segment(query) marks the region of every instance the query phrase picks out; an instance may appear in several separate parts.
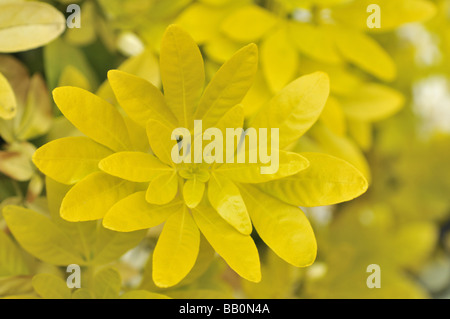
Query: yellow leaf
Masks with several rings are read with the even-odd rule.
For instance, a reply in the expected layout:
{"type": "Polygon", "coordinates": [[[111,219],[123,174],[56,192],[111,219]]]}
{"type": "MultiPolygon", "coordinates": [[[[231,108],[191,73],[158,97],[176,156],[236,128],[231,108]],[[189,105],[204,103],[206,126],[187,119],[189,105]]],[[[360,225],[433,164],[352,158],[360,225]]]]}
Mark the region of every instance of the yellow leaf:
{"type": "Polygon", "coordinates": [[[295,175],[287,177],[277,181],[273,181],[260,185],[264,191],[290,204],[297,206],[309,207],[331,205],[351,200],[361,195],[367,190],[368,186],[366,178],[353,166],[345,161],[329,155],[317,153],[300,153],[310,162],[310,166],[303,171],[295,175]]]}
{"type": "Polygon", "coordinates": [[[342,136],[346,133],[346,120],[345,115],[339,102],[333,96],[328,99],[320,118],[320,120],[331,130],[336,134],[342,136]]]}
{"type": "Polygon", "coordinates": [[[277,172],[272,174],[261,174],[261,167],[265,167],[269,164],[255,163],[226,163],[220,166],[216,170],[217,172],[236,182],[249,183],[261,183],[276,179],[283,178],[287,176],[293,175],[307,168],[309,164],[306,159],[298,154],[284,151],[279,151],[279,167],[277,172]]]}
{"type": "Polygon", "coordinates": [[[117,152],[100,161],[99,167],[104,173],[134,182],[148,182],[163,173],[171,172],[173,170],[171,167],[164,164],[157,158],[154,155],[140,152],[117,152]]]}
{"type": "Polygon", "coordinates": [[[116,269],[112,268],[104,268],[97,273],[94,278],[93,288],[94,294],[96,299],[116,299],[119,297],[119,293],[121,288],[121,279],[120,275],[116,269]]]}
{"type": "Polygon", "coordinates": [[[438,238],[439,232],[435,225],[429,222],[421,221],[423,222],[415,222],[409,223],[401,227],[401,228],[395,237],[393,246],[396,247],[395,254],[395,258],[401,265],[406,267],[419,264],[427,259],[435,248],[436,242],[438,238]]]}
{"type": "Polygon", "coordinates": [[[33,155],[33,162],[44,174],[61,183],[68,184],[72,184],[76,183],[90,174],[99,170],[98,167],[100,160],[112,154],[112,151],[86,137],[67,137],[52,141],[39,148],[33,155]]]}
{"type": "Polygon", "coordinates": [[[364,151],[368,151],[372,145],[372,124],[366,121],[354,120],[349,119],[348,122],[349,134],[355,141],[364,151]]]}
{"type": "Polygon", "coordinates": [[[255,78],[255,80],[252,86],[245,97],[242,102],[244,109],[244,113],[246,118],[252,118],[261,108],[264,105],[271,99],[272,95],[271,91],[264,76],[263,75],[261,70],[259,70],[255,78]]]}
{"type": "Polygon", "coordinates": [[[262,192],[251,186],[241,187],[243,198],[249,209],[250,216],[259,235],[268,246],[280,257],[292,265],[299,267],[305,267],[310,265],[315,261],[317,250],[317,244],[313,230],[308,220],[302,211],[297,207],[288,205],[262,192]]]}
{"type": "Polygon", "coordinates": [[[289,37],[300,52],[313,59],[326,63],[336,64],[342,61],[341,57],[334,42],[333,36],[328,32],[326,28],[307,23],[301,23],[293,21],[288,26],[289,37]]]}
{"type": "Polygon", "coordinates": [[[71,188],[62,201],[60,213],[62,218],[72,222],[85,221],[101,219],[115,203],[132,193],[135,187],[133,183],[128,182],[106,174],[102,172],[96,172],[91,174],[79,182],[72,188],[71,188]]]}
{"type": "Polygon", "coordinates": [[[310,136],[314,139],[313,144],[316,147],[310,148],[303,143],[309,139],[306,137],[300,139],[294,149],[295,152],[319,152],[328,154],[337,157],[346,161],[353,165],[364,174],[368,181],[370,181],[371,173],[369,165],[364,155],[359,147],[355,143],[345,136],[341,136],[337,135],[321,123],[317,123],[309,132],[310,136]]]}
{"type": "Polygon", "coordinates": [[[3,216],[14,237],[25,250],[37,258],[45,262],[55,265],[66,266],[73,263],[83,265],[85,262],[80,254],[75,250],[70,238],[56,225],[44,216],[31,210],[16,206],[6,206],[3,210],[3,216]]]}
{"type": "Polygon", "coordinates": [[[219,24],[224,14],[223,11],[216,8],[199,3],[192,3],[177,17],[175,23],[188,31],[197,43],[202,44],[211,40],[218,34],[219,24]]]}
{"type": "Polygon", "coordinates": [[[208,241],[217,253],[226,261],[228,265],[242,277],[253,282],[259,282],[261,278],[260,264],[259,255],[255,244],[253,240],[250,236],[241,234],[218,215],[211,206],[203,205],[198,205],[192,212],[195,222],[208,241]]]}
{"type": "Polygon", "coordinates": [[[147,190],[145,199],[151,204],[164,205],[168,203],[174,199],[177,193],[178,189],[178,176],[175,170],[170,173],[165,173],[160,175],[150,182],[149,186],[147,190]]]}
{"type": "Polygon", "coordinates": [[[20,140],[30,140],[45,134],[50,128],[52,124],[52,111],[51,103],[45,81],[40,74],[34,74],[31,79],[29,85],[27,96],[26,104],[22,114],[21,115],[20,125],[16,130],[16,138],[20,140]]]}
{"type": "Polygon", "coordinates": [[[224,34],[236,41],[243,43],[253,42],[258,40],[276,25],[278,19],[272,13],[256,5],[246,5],[228,16],[222,23],[221,29],[224,34]]]}
{"type": "Polygon", "coordinates": [[[5,277],[23,275],[29,275],[29,269],[26,263],[24,256],[21,251],[17,246],[10,238],[9,236],[2,231],[0,231],[0,277],[5,277]]]}
{"type": "Polygon", "coordinates": [[[263,40],[261,46],[261,55],[262,69],[268,84],[273,92],[278,92],[290,82],[293,80],[298,71],[299,59],[299,54],[291,44],[287,36],[287,28],[279,28],[279,29],[268,34],[263,40]]]}
{"type": "Polygon", "coordinates": [[[64,15],[50,5],[42,2],[16,1],[18,2],[12,2],[0,3],[0,52],[16,52],[29,50],[39,47],[48,43],[60,35],[64,31],[66,23],[64,15]]]}
{"type": "Polygon", "coordinates": [[[63,279],[52,274],[48,274],[42,273],[44,274],[39,274],[34,276],[32,280],[32,284],[34,289],[42,298],[47,299],[71,299],[71,294],[69,289],[66,283],[63,279]]]}
{"type": "Polygon", "coordinates": [[[194,116],[195,119],[202,119],[204,127],[213,127],[226,112],[236,105],[240,103],[253,83],[253,79],[257,69],[258,63],[258,54],[256,45],[250,44],[241,49],[237,52],[220,68],[206,88],[194,116]]]}
{"type": "Polygon", "coordinates": [[[252,231],[252,224],[244,202],[237,187],[234,183],[224,176],[221,176],[213,173],[208,184],[208,197],[209,201],[222,218],[244,235],[250,235],[252,231]]]}
{"type": "Polygon", "coordinates": [[[0,71],[0,119],[7,119],[5,120],[11,119],[15,116],[17,104],[14,92],[11,86],[8,81],[0,71]]]}
{"type": "Polygon", "coordinates": [[[77,68],[71,65],[67,65],[62,71],[60,78],[59,77],[58,87],[65,86],[72,86],[84,89],[89,91],[91,89],[91,85],[85,75],[77,68]]]}
{"type": "Polygon", "coordinates": [[[190,35],[175,25],[171,25],[167,29],[162,40],[161,45],[160,61],[161,75],[164,91],[164,97],[169,108],[178,119],[178,124],[186,128],[190,128],[193,124],[192,117],[203,90],[205,75],[202,55],[198,47],[190,35]]]}
{"type": "Polygon", "coordinates": [[[131,118],[145,128],[146,124],[149,119],[157,120],[174,129],[176,125],[176,119],[172,112],[167,107],[164,97],[159,89],[149,82],[142,78],[128,73],[117,70],[112,70],[108,72],[108,80],[120,105],[131,118]]]}
{"type": "Polygon", "coordinates": [[[147,124],[146,130],[148,139],[152,150],[161,162],[169,165],[173,165],[171,153],[172,149],[177,143],[177,141],[171,139],[173,129],[159,121],[154,120],[150,120],[147,124]]]}
{"type": "Polygon", "coordinates": [[[131,142],[128,133],[126,125],[123,118],[118,111],[112,105],[93,94],[80,88],[70,87],[60,87],[53,90],[53,96],[56,104],[67,119],[82,132],[91,138],[95,141],[108,147],[115,151],[122,151],[132,149],[131,142]]]}
{"type": "Polygon", "coordinates": [[[145,192],[141,191],[128,196],[114,204],[104,217],[103,222],[104,227],[116,231],[127,232],[154,227],[164,222],[171,214],[182,206],[184,202],[177,200],[165,205],[152,205],[145,200],[145,192]]]}
{"type": "Polygon", "coordinates": [[[192,179],[185,181],[183,188],[183,197],[186,204],[189,208],[193,208],[197,206],[201,201],[202,200],[205,188],[205,183],[200,181],[196,178],[194,176],[194,179],[192,179]]]}
{"type": "Polygon", "coordinates": [[[302,136],[316,121],[319,117],[327,100],[329,92],[329,80],[327,75],[321,72],[317,72],[312,74],[301,77],[292,82],[283,89],[264,106],[249,125],[256,128],[279,128],[280,148],[284,148],[302,136]]]}
{"type": "Polygon", "coordinates": [[[397,112],[403,107],[405,100],[403,95],[399,92],[387,86],[374,83],[368,83],[359,87],[352,95],[339,99],[345,114],[349,117],[356,120],[373,122],[385,119],[391,116],[397,112]]]}
{"type": "Polygon", "coordinates": [[[184,205],[182,209],[171,215],[166,222],[156,245],[153,255],[153,280],[157,286],[165,288],[173,286],[180,282],[190,271],[194,265],[199,251],[200,239],[200,233],[191,215],[184,205]]]}
{"type": "Polygon", "coordinates": [[[341,53],[351,62],[365,71],[385,81],[391,81],[395,79],[396,75],[396,67],[394,62],[382,46],[369,36],[361,32],[340,27],[334,29],[334,36],[338,47],[341,53]]]}

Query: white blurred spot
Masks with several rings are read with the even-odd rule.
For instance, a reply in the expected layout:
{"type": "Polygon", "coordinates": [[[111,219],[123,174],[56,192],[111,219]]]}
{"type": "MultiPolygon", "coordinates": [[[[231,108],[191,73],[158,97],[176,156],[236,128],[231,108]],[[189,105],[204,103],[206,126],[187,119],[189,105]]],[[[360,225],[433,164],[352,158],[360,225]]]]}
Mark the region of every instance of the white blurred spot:
{"type": "Polygon", "coordinates": [[[422,120],[422,129],[424,134],[429,134],[435,131],[450,132],[450,80],[444,75],[434,75],[416,82],[413,86],[413,110],[422,120]]]}
{"type": "Polygon", "coordinates": [[[119,51],[126,56],[131,57],[129,56],[134,56],[139,54],[142,53],[145,48],[143,43],[137,35],[131,32],[124,32],[119,35],[117,42],[117,46],[119,51]]]}
{"type": "Polygon", "coordinates": [[[441,52],[440,52],[438,44],[439,38],[431,33],[422,25],[418,23],[411,23],[400,27],[397,31],[399,38],[409,43],[415,47],[415,58],[417,65],[425,67],[440,63],[442,58],[441,52]]]}

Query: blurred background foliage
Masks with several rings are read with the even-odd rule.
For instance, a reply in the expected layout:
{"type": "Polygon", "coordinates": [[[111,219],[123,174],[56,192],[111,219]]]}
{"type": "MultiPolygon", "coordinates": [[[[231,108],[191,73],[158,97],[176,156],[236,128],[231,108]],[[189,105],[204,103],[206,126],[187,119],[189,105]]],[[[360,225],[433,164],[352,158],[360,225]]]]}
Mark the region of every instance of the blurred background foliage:
{"type": "Polygon", "coordinates": [[[21,296],[49,298],[85,298],[103,296],[115,297],[157,298],[163,296],[180,298],[450,298],[450,63],[450,0],[169,0],[92,0],[28,1],[0,0],[0,30],[22,22],[4,18],[12,9],[41,13],[42,20],[29,18],[30,26],[44,24],[49,18],[56,27],[17,44],[0,42],[0,208],[10,204],[22,206],[46,217],[45,225],[52,224],[70,233],[73,227],[53,213],[67,189],[45,180],[31,162],[31,157],[37,147],[53,139],[81,134],[61,115],[51,99],[51,90],[62,85],[76,86],[92,91],[113,103],[117,103],[106,79],[106,71],[117,68],[144,78],[160,87],[158,60],[159,46],[163,32],[170,23],[177,23],[190,32],[199,44],[205,59],[208,78],[239,48],[250,42],[258,43],[260,51],[260,70],[254,85],[243,102],[248,120],[277,91],[298,76],[318,70],[328,72],[331,80],[331,96],[320,119],[307,135],[291,146],[292,150],[322,152],[342,158],[353,164],[371,180],[369,192],[352,202],[333,206],[305,209],[318,239],[318,257],[314,265],[303,270],[290,266],[268,250],[262,253],[262,283],[254,284],[239,278],[215,255],[205,240],[193,272],[177,286],[169,289],[156,288],[151,279],[151,254],[161,229],[157,227],[137,238],[119,238],[86,225],[87,233],[94,246],[121,243],[121,248],[109,252],[111,258],[100,259],[98,267],[101,271],[88,277],[99,285],[98,291],[70,292],[64,285],[64,264],[28,247],[22,247],[11,234],[5,220],[0,216],[0,297],[21,296]],[[81,28],[65,29],[66,9],[72,2],[81,6],[81,28]],[[381,29],[367,29],[367,8],[373,2],[381,5],[381,29]],[[377,263],[381,268],[381,289],[368,289],[366,267],[377,263]],[[41,283],[50,283],[58,293],[52,295],[41,283]],[[102,279],[115,283],[114,288],[101,286],[102,279]]]}

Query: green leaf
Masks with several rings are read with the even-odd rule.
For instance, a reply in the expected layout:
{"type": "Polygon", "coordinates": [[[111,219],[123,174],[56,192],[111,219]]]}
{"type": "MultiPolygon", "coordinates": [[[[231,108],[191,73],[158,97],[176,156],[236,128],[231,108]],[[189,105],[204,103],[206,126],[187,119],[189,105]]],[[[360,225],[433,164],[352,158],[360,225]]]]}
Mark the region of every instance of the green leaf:
{"type": "MultiPolygon", "coordinates": [[[[73,67],[85,77],[89,83],[89,88],[93,88],[97,86],[98,80],[88,61],[80,48],[70,45],[61,39],[57,39],[44,47],[44,63],[47,82],[50,89],[57,87],[65,69],[69,66],[73,67]]],[[[74,86],[74,85],[80,83],[72,77],[70,85],[74,86]]]]}
{"type": "Polygon", "coordinates": [[[0,231],[0,277],[4,277],[22,275],[29,275],[29,269],[27,265],[23,255],[20,250],[14,242],[2,231],[0,231]]]}
{"type": "Polygon", "coordinates": [[[39,274],[34,276],[32,280],[32,284],[34,289],[42,298],[47,299],[71,299],[71,293],[65,281],[59,277],[52,274],[47,274],[39,274]]]}
{"type": "Polygon", "coordinates": [[[200,205],[192,210],[193,217],[197,225],[208,241],[217,253],[226,261],[228,265],[242,277],[250,281],[257,282],[261,281],[259,254],[253,239],[249,236],[240,233],[217,214],[212,207],[205,205],[200,205]]]}
{"type": "Polygon", "coordinates": [[[182,209],[171,215],[166,222],[156,245],[153,255],[153,280],[157,286],[165,288],[173,286],[179,283],[190,271],[193,267],[198,256],[200,241],[200,233],[189,211],[183,205],[182,209]]]}
{"type": "Polygon", "coordinates": [[[70,264],[76,264],[83,265],[85,262],[79,253],[74,249],[74,245],[69,237],[46,217],[31,210],[16,206],[6,206],[3,210],[3,216],[15,238],[26,251],[37,258],[45,262],[56,265],[66,266],[70,264]]]}
{"type": "Polygon", "coordinates": [[[74,184],[81,180],[90,174],[99,170],[98,165],[102,159],[112,154],[112,151],[86,137],[68,137],[56,140],[46,144],[37,150],[33,156],[33,163],[46,175],[59,182],[66,184],[74,184]]]}
{"type": "Polygon", "coordinates": [[[327,75],[321,72],[317,72],[312,74],[301,77],[292,82],[280,91],[269,103],[264,106],[249,125],[250,127],[259,128],[279,128],[279,142],[280,148],[284,148],[299,138],[316,122],[320,115],[328,98],[329,90],[329,80],[327,75]]]}
{"type": "Polygon", "coordinates": [[[260,185],[263,190],[272,195],[290,204],[297,206],[310,207],[331,205],[351,200],[363,194],[368,189],[368,183],[365,177],[352,165],[343,160],[329,155],[317,153],[300,153],[310,162],[310,166],[303,171],[295,175],[287,177],[281,180],[273,181],[260,185]]]}
{"type": "Polygon", "coordinates": [[[314,233],[308,220],[302,211],[297,207],[286,204],[262,192],[251,186],[241,187],[242,195],[247,206],[255,228],[262,239],[277,255],[289,263],[297,267],[305,267],[310,265],[314,262],[317,252],[317,245],[314,233]]]}
{"type": "Polygon", "coordinates": [[[202,56],[198,47],[190,35],[175,25],[171,25],[167,29],[163,37],[161,44],[160,57],[161,77],[164,90],[164,97],[169,108],[178,120],[178,124],[188,129],[193,126],[192,116],[199,100],[204,84],[205,78],[203,60],[202,56]]]}
{"type": "Polygon", "coordinates": [[[33,2],[23,1],[11,2],[7,1],[0,4],[0,52],[16,52],[30,50],[42,46],[58,37],[65,29],[66,22],[63,14],[48,4],[40,2],[33,2]]]}

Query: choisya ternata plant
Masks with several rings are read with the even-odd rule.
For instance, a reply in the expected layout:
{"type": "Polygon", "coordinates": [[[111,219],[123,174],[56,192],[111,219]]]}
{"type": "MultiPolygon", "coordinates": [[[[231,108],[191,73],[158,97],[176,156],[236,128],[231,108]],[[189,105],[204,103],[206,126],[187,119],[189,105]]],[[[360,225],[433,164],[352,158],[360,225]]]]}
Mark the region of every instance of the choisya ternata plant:
{"type": "Polygon", "coordinates": [[[38,149],[33,158],[34,162],[41,171],[53,179],[66,184],[75,184],[62,201],[60,212],[62,218],[74,222],[102,219],[105,227],[118,232],[126,232],[150,228],[165,222],[153,254],[153,280],[159,287],[169,287],[178,283],[189,273],[197,258],[201,232],[220,256],[243,278],[256,282],[261,278],[258,250],[251,236],[253,226],[266,244],[283,259],[300,268],[314,263],[317,249],[315,237],[308,220],[298,206],[327,205],[349,200],[362,194],[367,188],[367,182],[361,173],[347,162],[327,155],[310,153],[298,154],[283,150],[304,134],[319,117],[329,94],[328,77],[323,73],[316,73],[299,78],[280,91],[245,128],[279,128],[279,170],[271,174],[261,174],[260,168],[267,165],[262,163],[207,163],[204,159],[199,163],[175,163],[170,153],[178,142],[172,139],[172,131],[180,126],[194,132],[194,120],[202,120],[204,130],[212,126],[225,132],[227,128],[244,128],[244,111],[239,104],[252,84],[257,67],[257,47],[253,44],[244,47],[223,65],[208,85],[204,89],[204,66],[200,50],[192,38],[177,26],[172,25],[166,31],[161,44],[160,64],[164,95],[154,86],[142,79],[120,71],[109,71],[108,78],[119,104],[132,121],[111,105],[93,94],[75,87],[61,87],[53,90],[54,99],[60,110],[86,137],[69,137],[53,141],[38,149]],[[148,147],[144,147],[148,137],[148,147]]]}

